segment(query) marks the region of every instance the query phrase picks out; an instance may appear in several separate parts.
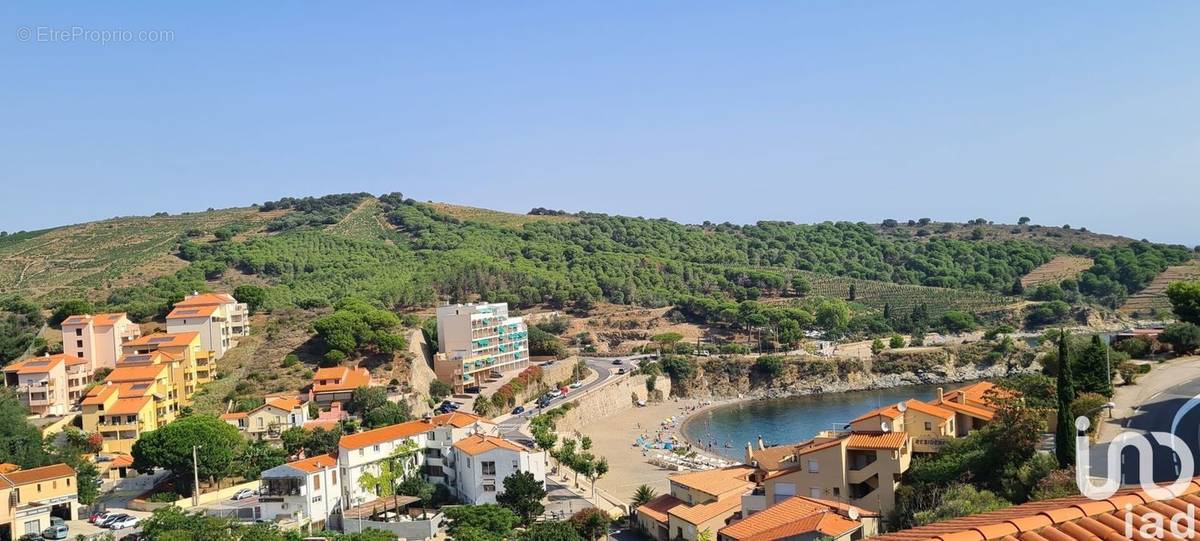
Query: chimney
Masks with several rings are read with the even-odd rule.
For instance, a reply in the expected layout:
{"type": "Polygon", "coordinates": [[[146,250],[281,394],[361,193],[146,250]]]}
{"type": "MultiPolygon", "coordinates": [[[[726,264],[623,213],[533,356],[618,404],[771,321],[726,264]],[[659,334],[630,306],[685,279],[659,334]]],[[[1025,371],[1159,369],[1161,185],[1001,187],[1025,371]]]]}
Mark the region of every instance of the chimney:
{"type": "Polygon", "coordinates": [[[749,440],[746,444],[746,461],[751,463],[753,455],[753,446],[749,440]]]}
{"type": "Polygon", "coordinates": [[[944,396],[944,390],[942,387],[938,387],[937,390],[937,398],[940,403],[943,400],[944,396]]]}
{"type": "Polygon", "coordinates": [[[965,392],[960,391],[956,397],[957,398],[957,402],[961,404],[965,404],[965,396],[966,398],[965,392]]]}
{"type": "Polygon", "coordinates": [[[758,444],[758,448],[761,450],[765,449],[765,446],[764,441],[761,435],[759,435],[757,439],[758,444]]]}

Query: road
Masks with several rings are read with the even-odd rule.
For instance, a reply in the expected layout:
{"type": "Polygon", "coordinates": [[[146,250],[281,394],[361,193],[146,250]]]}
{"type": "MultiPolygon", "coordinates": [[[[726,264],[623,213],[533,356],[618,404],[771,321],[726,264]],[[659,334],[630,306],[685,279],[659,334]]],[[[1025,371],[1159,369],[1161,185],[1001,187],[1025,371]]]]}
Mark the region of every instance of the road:
{"type": "MultiPolygon", "coordinates": [[[[1124,431],[1145,434],[1152,432],[1172,433],[1182,441],[1191,457],[1200,458],[1200,398],[1200,377],[1180,383],[1152,396],[1148,401],[1138,406],[1126,420],[1124,431]],[[1182,411],[1182,417],[1176,418],[1182,411]]],[[[1177,455],[1168,444],[1164,445],[1149,437],[1153,451],[1152,478],[1160,483],[1176,479],[1180,472],[1180,463],[1177,455]]],[[[1121,452],[1121,465],[1122,484],[1132,484],[1140,482],[1139,465],[1142,461],[1137,450],[1127,445],[1121,452]]],[[[1107,475],[1107,455],[1109,443],[1093,445],[1089,452],[1092,477],[1107,475]]],[[[1200,475],[1194,459],[1192,477],[1200,475]]]]}
{"type": "MultiPolygon", "coordinates": [[[[598,358],[580,357],[598,376],[594,379],[588,381],[578,389],[572,389],[565,398],[554,400],[547,409],[551,409],[565,403],[573,401],[591,390],[607,383],[616,373],[618,369],[623,368],[630,370],[636,367],[637,360],[649,357],[646,355],[631,356],[615,358],[598,358]],[[622,360],[622,365],[613,365],[614,360],[622,360]]],[[[536,399],[524,405],[526,409],[526,413],[502,419],[498,422],[499,430],[502,437],[528,445],[532,447],[534,443],[529,436],[520,430],[529,420],[532,416],[543,412],[542,408],[536,407],[536,399]]]]}

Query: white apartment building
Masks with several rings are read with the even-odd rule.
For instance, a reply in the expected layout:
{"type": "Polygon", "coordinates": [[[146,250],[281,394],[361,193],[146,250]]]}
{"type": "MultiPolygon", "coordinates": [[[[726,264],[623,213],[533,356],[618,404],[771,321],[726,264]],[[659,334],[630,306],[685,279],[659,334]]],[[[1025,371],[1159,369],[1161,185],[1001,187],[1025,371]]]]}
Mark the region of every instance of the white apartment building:
{"type": "Polygon", "coordinates": [[[342,495],[337,458],[329,454],[325,454],[292,462],[264,471],[261,476],[261,494],[258,500],[262,519],[278,522],[286,529],[309,529],[319,531],[324,529],[331,514],[340,508],[342,495]]]}
{"type": "Polygon", "coordinates": [[[122,345],[141,336],[140,327],[129,320],[125,313],[104,313],[93,315],[73,315],[64,320],[61,325],[63,351],[65,355],[88,360],[92,369],[115,367],[117,361],[122,355],[122,345]]]}
{"type": "Polygon", "coordinates": [[[455,392],[462,392],[464,388],[479,384],[490,375],[498,375],[502,372],[520,370],[529,365],[528,336],[527,326],[522,318],[509,316],[507,303],[477,303],[448,305],[436,308],[439,354],[435,359],[435,370],[439,379],[451,385],[455,392]]]}
{"type": "Polygon", "coordinates": [[[30,358],[12,363],[3,368],[3,384],[14,391],[24,406],[33,414],[43,416],[56,416],[65,415],[82,397],[83,392],[92,381],[92,373],[90,365],[86,359],[61,354],[30,358]]]}
{"type": "Polygon", "coordinates": [[[461,501],[468,504],[495,504],[497,492],[503,492],[503,481],[509,476],[518,472],[532,472],[536,480],[545,483],[545,451],[533,451],[519,444],[499,437],[478,434],[469,436],[454,443],[450,470],[453,474],[452,488],[461,501]]]}
{"type": "Polygon", "coordinates": [[[246,436],[259,440],[278,440],[283,432],[289,428],[302,427],[308,420],[308,414],[307,403],[294,396],[269,396],[264,404],[248,411],[222,414],[220,418],[229,424],[235,427],[246,436]]]}
{"type": "Polygon", "coordinates": [[[211,352],[211,356],[215,359],[221,358],[227,350],[237,345],[238,338],[248,336],[250,331],[249,312],[247,304],[238,302],[232,295],[217,293],[192,294],[174,305],[173,309],[166,317],[167,333],[182,333],[194,331],[200,335],[202,348],[211,352]]]}

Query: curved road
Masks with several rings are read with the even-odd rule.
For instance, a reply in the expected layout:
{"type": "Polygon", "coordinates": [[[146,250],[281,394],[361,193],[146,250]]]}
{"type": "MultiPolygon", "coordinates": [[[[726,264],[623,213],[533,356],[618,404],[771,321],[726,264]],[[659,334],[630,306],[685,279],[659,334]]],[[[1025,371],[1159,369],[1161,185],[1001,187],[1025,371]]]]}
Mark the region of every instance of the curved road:
{"type": "MultiPolygon", "coordinates": [[[[573,401],[586,394],[591,390],[606,384],[617,375],[617,369],[622,368],[628,370],[636,367],[636,360],[648,357],[648,355],[637,355],[633,356],[610,358],[598,358],[580,357],[599,376],[577,389],[572,389],[565,398],[555,399],[546,409],[552,409],[562,404],[573,401]],[[621,365],[614,365],[612,361],[619,360],[623,361],[621,365]]],[[[528,435],[520,430],[535,415],[541,413],[544,409],[536,407],[536,399],[524,405],[527,411],[523,414],[510,416],[498,423],[500,433],[502,437],[530,446],[534,443],[528,435]]]]}
{"type": "MultiPolygon", "coordinates": [[[[1180,449],[1185,453],[1189,452],[1194,459],[1192,477],[1200,476],[1200,397],[1200,379],[1194,379],[1176,385],[1150,398],[1151,401],[1138,406],[1133,415],[1127,418],[1123,431],[1145,434],[1152,432],[1172,433],[1185,444],[1186,449],[1180,449]],[[1186,411],[1176,424],[1176,415],[1182,411],[1186,411]],[[1189,405],[1189,401],[1194,399],[1198,401],[1189,405]]],[[[1176,479],[1180,472],[1179,459],[1169,446],[1158,443],[1153,437],[1147,437],[1153,450],[1152,478],[1160,484],[1176,479]]],[[[1140,481],[1139,465],[1143,462],[1137,450],[1127,445],[1121,452],[1121,484],[1134,484],[1140,481]]],[[[1093,477],[1106,476],[1108,443],[1092,445],[1090,450],[1091,472],[1093,477]]]]}

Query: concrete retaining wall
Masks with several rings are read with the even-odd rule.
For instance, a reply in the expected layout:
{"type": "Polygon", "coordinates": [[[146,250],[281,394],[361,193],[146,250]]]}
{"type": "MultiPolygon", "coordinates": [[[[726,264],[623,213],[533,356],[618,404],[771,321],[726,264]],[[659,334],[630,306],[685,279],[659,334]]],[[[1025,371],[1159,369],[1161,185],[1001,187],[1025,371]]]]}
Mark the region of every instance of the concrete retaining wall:
{"type": "MultiPolygon", "coordinates": [[[[624,410],[635,406],[633,399],[634,394],[641,400],[647,400],[646,380],[648,376],[642,375],[630,376],[614,376],[615,381],[597,389],[592,390],[575,400],[575,406],[556,422],[556,432],[570,432],[578,430],[590,423],[616,414],[624,410]]],[[[668,396],[671,388],[670,379],[664,376],[657,376],[655,383],[656,394],[661,393],[661,396],[668,396]]]]}

